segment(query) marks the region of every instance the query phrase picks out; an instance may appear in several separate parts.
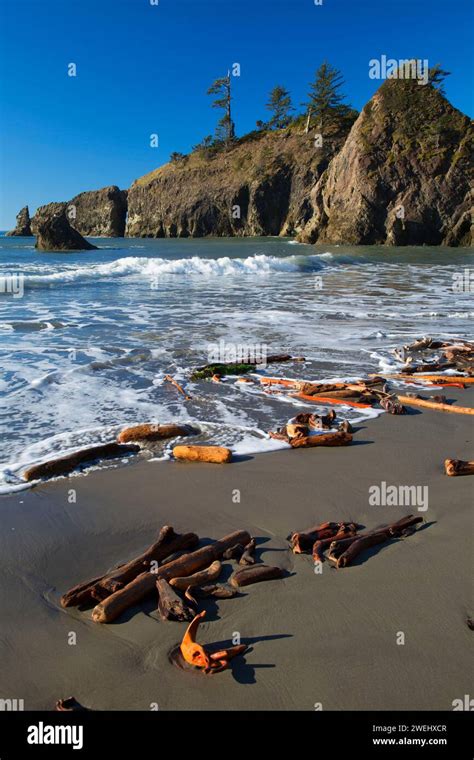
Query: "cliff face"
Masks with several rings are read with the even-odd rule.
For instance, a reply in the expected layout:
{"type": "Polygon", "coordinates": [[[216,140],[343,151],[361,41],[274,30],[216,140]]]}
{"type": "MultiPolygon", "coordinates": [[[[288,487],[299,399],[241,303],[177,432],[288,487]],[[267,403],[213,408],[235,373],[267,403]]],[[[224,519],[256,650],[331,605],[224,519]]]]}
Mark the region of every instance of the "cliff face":
{"type": "Polygon", "coordinates": [[[338,148],[342,146],[348,131],[349,126],[321,148],[314,148],[314,134],[304,134],[301,129],[251,135],[240,140],[228,150],[214,154],[204,151],[197,151],[175,162],[166,165],[137,180],[128,191],[128,217],[126,235],[133,237],[179,237],[269,235],[291,235],[302,231],[313,213],[309,200],[311,189],[338,148]]]}
{"type": "Polygon", "coordinates": [[[354,124],[344,146],[312,189],[311,202],[314,212],[300,237],[305,242],[362,244],[419,245],[472,245],[472,197],[471,193],[473,133],[471,120],[451,106],[439,92],[430,86],[422,86],[413,81],[387,80],[365,107],[354,124]]]}
{"type": "Polygon", "coordinates": [[[20,210],[16,217],[16,225],[15,229],[11,231],[6,233],[7,236],[32,236],[30,221],[29,210],[28,206],[26,206],[20,210]]]}
{"type": "Polygon", "coordinates": [[[110,186],[94,191],[83,192],[73,198],[67,205],[76,209],[76,219],[70,219],[71,224],[82,236],[95,236],[124,237],[127,209],[127,191],[122,191],[116,186],[110,186]]]}
{"type": "Polygon", "coordinates": [[[127,209],[127,191],[122,191],[116,186],[110,186],[94,191],[87,191],[79,194],[68,202],[54,203],[39,207],[32,220],[33,227],[49,207],[65,208],[69,224],[83,236],[102,237],[124,237],[127,209]]]}

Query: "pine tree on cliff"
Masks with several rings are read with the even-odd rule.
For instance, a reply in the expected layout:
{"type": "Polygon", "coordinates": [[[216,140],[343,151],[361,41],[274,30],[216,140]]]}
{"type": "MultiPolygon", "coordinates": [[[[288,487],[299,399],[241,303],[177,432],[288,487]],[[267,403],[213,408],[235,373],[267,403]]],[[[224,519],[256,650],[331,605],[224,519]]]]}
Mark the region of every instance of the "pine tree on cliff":
{"type": "Polygon", "coordinates": [[[310,93],[308,93],[308,102],[304,104],[307,109],[307,119],[305,131],[308,132],[311,126],[313,118],[317,119],[318,127],[322,129],[336,122],[341,116],[345,116],[349,110],[347,106],[343,104],[344,96],[339,92],[344,82],[340,71],[325,61],[321,65],[316,72],[314,82],[310,84],[310,93]]]}
{"type": "Polygon", "coordinates": [[[288,126],[291,122],[292,118],[290,112],[294,110],[292,106],[290,93],[284,87],[277,85],[272,90],[269,95],[269,99],[265,107],[273,113],[267,125],[270,129],[282,129],[288,126]]]}
{"type": "Polygon", "coordinates": [[[235,126],[231,114],[231,82],[230,71],[227,76],[216,79],[207,92],[208,95],[218,95],[219,97],[211,103],[213,108],[219,108],[224,110],[224,114],[218,122],[215,134],[216,142],[220,143],[224,142],[227,146],[235,139],[235,126]]]}

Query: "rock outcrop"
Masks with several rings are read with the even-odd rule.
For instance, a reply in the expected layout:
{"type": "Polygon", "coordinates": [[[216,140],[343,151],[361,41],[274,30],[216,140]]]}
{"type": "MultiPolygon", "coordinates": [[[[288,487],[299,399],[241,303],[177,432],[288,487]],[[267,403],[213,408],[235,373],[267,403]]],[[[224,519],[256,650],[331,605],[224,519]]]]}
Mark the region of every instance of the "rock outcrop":
{"type": "Polygon", "coordinates": [[[82,237],[80,233],[70,225],[67,215],[67,204],[61,203],[51,203],[38,209],[32,220],[32,229],[37,238],[35,246],[38,250],[52,252],[57,251],[90,250],[97,248],[82,237]]]}
{"type": "Polygon", "coordinates": [[[228,150],[217,152],[201,150],[166,165],[135,181],[128,192],[128,217],[126,235],[132,237],[197,237],[208,236],[293,235],[303,230],[313,211],[309,201],[310,191],[336,151],[341,147],[350,127],[349,123],[343,126],[321,147],[315,147],[314,129],[307,135],[301,126],[275,132],[253,133],[239,140],[228,150]]]}
{"type": "Polygon", "coordinates": [[[16,225],[15,229],[6,233],[7,236],[32,236],[33,232],[32,234],[30,219],[29,210],[28,206],[26,206],[20,210],[16,217],[16,225]]]}
{"type": "Polygon", "coordinates": [[[305,242],[324,243],[411,245],[437,245],[462,246],[472,244],[472,168],[473,128],[469,119],[450,105],[440,92],[430,85],[423,86],[412,80],[387,80],[365,107],[354,124],[344,145],[312,189],[310,202],[315,212],[299,238],[305,242]]]}
{"type": "Polygon", "coordinates": [[[83,236],[96,237],[123,237],[125,232],[127,209],[127,191],[123,191],[113,185],[94,191],[83,192],[71,199],[68,204],[68,217],[71,225],[83,236]]]}

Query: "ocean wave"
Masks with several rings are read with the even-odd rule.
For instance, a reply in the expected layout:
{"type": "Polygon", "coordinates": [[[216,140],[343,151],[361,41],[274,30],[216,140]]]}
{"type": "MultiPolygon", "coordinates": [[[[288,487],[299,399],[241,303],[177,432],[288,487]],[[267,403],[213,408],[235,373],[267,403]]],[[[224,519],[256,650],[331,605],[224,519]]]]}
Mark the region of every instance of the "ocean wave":
{"type": "Polygon", "coordinates": [[[257,254],[243,259],[224,257],[213,259],[195,256],[190,258],[171,259],[127,256],[108,263],[65,268],[58,271],[38,274],[32,273],[24,275],[24,286],[28,288],[82,282],[99,281],[103,279],[132,276],[140,276],[153,280],[164,276],[173,275],[210,277],[244,275],[267,275],[273,273],[292,273],[302,272],[307,273],[316,272],[331,264],[352,264],[359,260],[354,257],[334,255],[328,252],[322,254],[304,255],[294,255],[286,257],[280,257],[257,254]]]}

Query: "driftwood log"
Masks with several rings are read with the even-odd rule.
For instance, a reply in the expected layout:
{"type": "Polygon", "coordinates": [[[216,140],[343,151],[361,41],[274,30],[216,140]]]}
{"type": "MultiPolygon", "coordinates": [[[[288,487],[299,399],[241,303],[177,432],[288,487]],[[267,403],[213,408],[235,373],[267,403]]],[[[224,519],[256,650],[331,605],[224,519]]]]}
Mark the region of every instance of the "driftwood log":
{"type": "Polygon", "coordinates": [[[189,533],[177,535],[171,526],[164,526],[160,531],[158,538],[147,550],[137,557],[126,563],[93,580],[82,583],[69,590],[61,599],[61,606],[66,607],[90,604],[96,601],[101,601],[129,583],[141,573],[150,567],[150,562],[160,562],[164,560],[170,555],[180,549],[192,549],[197,546],[199,539],[195,533],[189,533]]]}
{"type": "Polygon", "coordinates": [[[184,596],[191,601],[195,601],[194,597],[201,598],[212,597],[221,599],[234,597],[238,594],[238,590],[226,584],[211,584],[207,585],[194,587],[191,590],[187,589],[184,596]]]}
{"type": "Polygon", "coordinates": [[[254,565],[256,561],[254,556],[256,547],[256,542],[253,537],[250,542],[246,545],[243,553],[239,561],[239,565],[248,565],[246,566],[254,565]]]}
{"type": "Polygon", "coordinates": [[[236,544],[225,551],[223,555],[223,559],[228,560],[233,560],[231,559],[239,560],[244,552],[245,547],[240,544],[236,544]]]}
{"type": "Polygon", "coordinates": [[[30,467],[23,472],[23,480],[30,481],[46,477],[48,478],[68,474],[81,464],[87,463],[99,459],[114,458],[118,458],[132,453],[136,453],[140,450],[140,446],[128,445],[120,445],[117,443],[110,443],[87,448],[77,452],[30,467]]]}
{"type": "Polygon", "coordinates": [[[303,531],[295,532],[291,534],[289,539],[291,548],[294,553],[302,553],[310,551],[315,541],[324,539],[335,536],[340,529],[343,523],[325,522],[311,527],[303,531]]]}
{"type": "Polygon", "coordinates": [[[470,475],[474,474],[474,461],[467,461],[452,459],[446,459],[444,463],[445,469],[446,474],[450,476],[470,475]]]}
{"type": "Polygon", "coordinates": [[[423,518],[420,516],[409,515],[391,524],[376,529],[368,533],[348,537],[341,540],[335,541],[330,545],[328,558],[335,560],[338,568],[347,567],[360,553],[366,549],[379,544],[384,543],[392,538],[401,536],[407,534],[413,530],[417,524],[423,522],[423,518]]]}
{"type": "Polygon", "coordinates": [[[122,589],[116,592],[95,607],[92,613],[93,620],[100,623],[111,623],[125,610],[141,601],[153,591],[157,579],[162,578],[169,581],[173,578],[185,576],[207,567],[214,559],[220,559],[226,550],[238,543],[245,545],[250,542],[250,536],[247,531],[239,530],[228,535],[208,546],[203,547],[161,567],[155,573],[145,572],[141,574],[122,589]]]}
{"type": "Polygon", "coordinates": [[[350,444],[353,437],[351,433],[341,432],[335,432],[331,433],[326,433],[292,439],[290,443],[293,448],[298,448],[324,446],[326,447],[333,446],[342,446],[350,444]]]}
{"type": "Polygon", "coordinates": [[[215,580],[220,576],[222,569],[222,565],[219,560],[215,560],[208,568],[193,574],[189,576],[177,577],[170,579],[170,585],[182,591],[194,586],[198,586],[208,584],[215,580]]]}
{"type": "Polygon", "coordinates": [[[399,395],[398,398],[400,402],[409,406],[417,406],[434,410],[452,413],[474,415],[474,408],[466,407],[458,407],[454,405],[443,404],[428,400],[415,398],[410,396],[399,395]]]}
{"type": "Polygon", "coordinates": [[[196,613],[187,605],[183,601],[165,579],[156,579],[156,586],[158,593],[158,608],[160,615],[164,620],[191,621],[196,613]]]}
{"type": "Polygon", "coordinates": [[[343,524],[335,535],[322,539],[317,539],[312,546],[312,556],[314,561],[322,562],[324,559],[324,550],[344,538],[356,536],[356,528],[355,524],[343,524]]]}
{"type": "Polygon", "coordinates": [[[168,425],[150,424],[141,424],[123,429],[118,435],[117,439],[120,443],[131,441],[154,441],[163,440],[174,437],[187,436],[197,432],[189,426],[169,424],[168,425]]]}
{"type": "Polygon", "coordinates": [[[230,584],[235,587],[241,587],[268,580],[282,578],[284,575],[284,571],[278,567],[273,567],[262,564],[257,564],[255,565],[236,570],[230,578],[230,584]]]}
{"type": "Polygon", "coordinates": [[[174,458],[179,460],[194,461],[213,463],[229,463],[232,458],[232,453],[230,449],[218,446],[187,446],[182,445],[173,447],[173,454],[174,458]]]}

